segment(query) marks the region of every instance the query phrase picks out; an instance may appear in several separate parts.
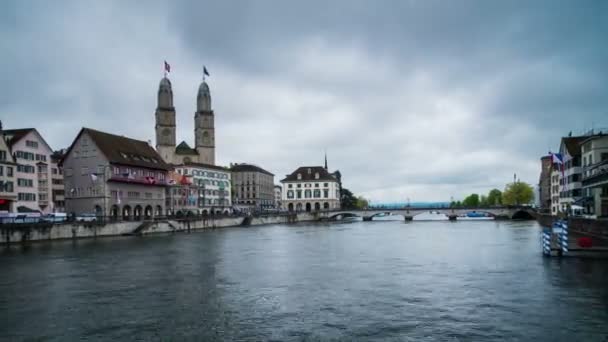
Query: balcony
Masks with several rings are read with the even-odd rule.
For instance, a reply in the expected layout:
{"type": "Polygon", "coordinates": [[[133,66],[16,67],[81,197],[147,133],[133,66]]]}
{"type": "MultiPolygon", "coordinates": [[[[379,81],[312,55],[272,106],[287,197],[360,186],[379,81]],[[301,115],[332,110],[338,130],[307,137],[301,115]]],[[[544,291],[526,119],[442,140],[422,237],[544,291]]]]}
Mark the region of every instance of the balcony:
{"type": "Polygon", "coordinates": [[[583,186],[601,186],[608,185],[608,161],[603,161],[591,166],[586,167],[583,173],[582,182],[583,186]]]}

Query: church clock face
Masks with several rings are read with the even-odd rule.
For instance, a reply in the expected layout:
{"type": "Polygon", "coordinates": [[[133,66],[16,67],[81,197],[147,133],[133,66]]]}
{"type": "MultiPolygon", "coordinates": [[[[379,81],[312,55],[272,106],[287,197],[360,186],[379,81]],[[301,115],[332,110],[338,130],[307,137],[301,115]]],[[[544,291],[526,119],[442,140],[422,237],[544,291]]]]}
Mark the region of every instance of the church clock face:
{"type": "Polygon", "coordinates": [[[166,128],[162,131],[162,135],[166,137],[168,137],[170,134],[171,133],[169,129],[167,128],[166,128]]]}

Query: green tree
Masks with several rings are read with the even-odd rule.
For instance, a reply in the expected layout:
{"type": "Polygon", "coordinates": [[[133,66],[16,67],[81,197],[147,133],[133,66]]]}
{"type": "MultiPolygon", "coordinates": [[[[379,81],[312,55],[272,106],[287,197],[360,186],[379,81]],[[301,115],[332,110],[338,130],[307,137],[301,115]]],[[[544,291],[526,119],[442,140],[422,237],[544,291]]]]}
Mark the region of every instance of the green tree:
{"type": "Polygon", "coordinates": [[[533,188],[529,184],[517,181],[517,182],[507,184],[504,191],[502,195],[502,200],[503,204],[510,205],[517,205],[530,204],[534,199],[534,192],[533,188]]]}
{"type": "Polygon", "coordinates": [[[477,194],[471,194],[464,199],[462,203],[464,207],[478,207],[480,203],[479,195],[477,194]]]}
{"type": "Polygon", "coordinates": [[[479,203],[481,207],[487,207],[489,205],[488,198],[486,195],[481,195],[480,198],[480,203],[479,203]]]}
{"type": "Polygon", "coordinates": [[[488,206],[489,205],[498,205],[502,204],[502,193],[500,190],[496,189],[492,189],[489,193],[487,197],[488,206]]]}
{"type": "Polygon", "coordinates": [[[362,209],[366,209],[368,206],[368,200],[366,199],[362,196],[358,196],[356,199],[356,208],[362,210],[362,209]]]}
{"type": "Polygon", "coordinates": [[[357,209],[357,199],[349,189],[343,188],[342,190],[341,199],[341,203],[342,209],[357,209]]]}

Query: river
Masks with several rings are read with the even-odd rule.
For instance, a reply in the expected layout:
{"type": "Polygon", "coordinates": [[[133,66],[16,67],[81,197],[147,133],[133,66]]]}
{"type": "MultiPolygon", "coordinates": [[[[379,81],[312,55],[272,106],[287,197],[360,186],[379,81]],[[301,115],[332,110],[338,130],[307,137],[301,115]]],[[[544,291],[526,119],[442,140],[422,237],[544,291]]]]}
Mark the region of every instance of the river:
{"type": "Polygon", "coordinates": [[[604,260],[550,259],[541,257],[539,228],[535,222],[485,222],[364,222],[345,224],[308,224],[219,229],[188,234],[162,235],[37,243],[27,247],[2,247],[0,287],[0,340],[69,341],[79,339],[90,341],[215,341],[314,341],[318,340],[435,341],[608,341],[608,262],[604,260]]]}

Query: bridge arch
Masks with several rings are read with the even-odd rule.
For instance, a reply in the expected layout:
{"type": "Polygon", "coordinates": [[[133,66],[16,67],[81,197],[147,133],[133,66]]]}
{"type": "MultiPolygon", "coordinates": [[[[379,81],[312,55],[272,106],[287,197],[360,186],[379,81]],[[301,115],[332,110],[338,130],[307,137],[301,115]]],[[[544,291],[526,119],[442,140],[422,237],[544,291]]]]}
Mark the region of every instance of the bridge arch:
{"type": "Polygon", "coordinates": [[[514,212],[511,217],[512,220],[533,220],[534,218],[534,216],[527,210],[518,210],[514,212]]]}

